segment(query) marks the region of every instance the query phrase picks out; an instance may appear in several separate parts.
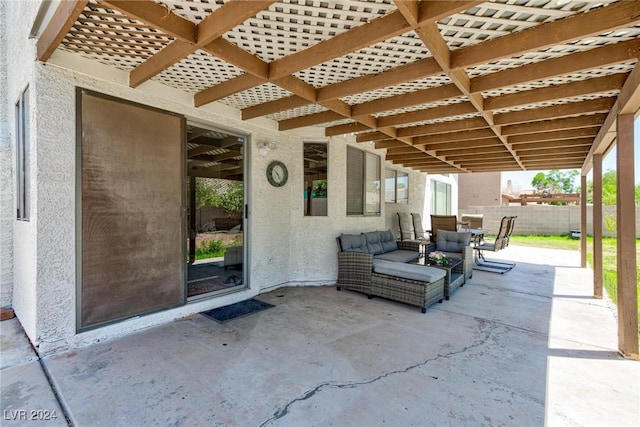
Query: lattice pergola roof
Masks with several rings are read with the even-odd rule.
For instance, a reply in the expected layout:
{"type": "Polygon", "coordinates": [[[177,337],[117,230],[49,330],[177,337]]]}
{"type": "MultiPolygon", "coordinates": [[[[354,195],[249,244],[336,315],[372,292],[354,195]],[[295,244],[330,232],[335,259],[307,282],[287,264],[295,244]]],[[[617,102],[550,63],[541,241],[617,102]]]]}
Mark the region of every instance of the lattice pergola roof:
{"type": "Polygon", "coordinates": [[[374,142],[376,148],[387,148],[387,160],[424,172],[449,173],[585,167],[593,154],[608,149],[616,113],[621,110],[639,111],[640,2],[623,0],[495,0],[491,1],[335,0],[137,0],[83,0],[62,2],[38,42],[38,58],[45,62],[58,48],[129,72],[132,88],[153,80],[192,94],[196,108],[215,101],[240,109],[244,120],[265,117],[278,121],[281,131],[307,126],[324,126],[327,136],[355,133],[357,142],[374,142]]]}

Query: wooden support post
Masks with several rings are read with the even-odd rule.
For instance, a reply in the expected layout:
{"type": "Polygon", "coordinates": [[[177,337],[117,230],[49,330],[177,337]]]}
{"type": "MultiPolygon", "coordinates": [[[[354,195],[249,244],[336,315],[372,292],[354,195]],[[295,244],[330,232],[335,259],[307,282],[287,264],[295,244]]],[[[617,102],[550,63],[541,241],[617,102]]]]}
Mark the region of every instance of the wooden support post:
{"type": "Polygon", "coordinates": [[[196,215],[197,211],[196,206],[196,176],[189,176],[189,210],[190,214],[189,223],[189,263],[192,264],[196,261],[196,242],[197,228],[196,215]]]}
{"type": "Polygon", "coordinates": [[[581,206],[580,215],[580,243],[581,265],[582,269],[587,267],[587,184],[586,175],[581,175],[581,187],[580,208],[581,206]]]}
{"type": "Polygon", "coordinates": [[[593,211],[592,215],[593,225],[593,259],[594,289],[593,294],[595,298],[601,299],[603,296],[603,262],[602,239],[603,208],[602,203],[602,154],[594,154],[593,159],[593,211]]]}
{"type": "Polygon", "coordinates": [[[619,351],[624,357],[639,361],[637,283],[635,204],[634,163],[634,114],[623,114],[617,116],[617,296],[618,318],[618,341],[619,351]]]}

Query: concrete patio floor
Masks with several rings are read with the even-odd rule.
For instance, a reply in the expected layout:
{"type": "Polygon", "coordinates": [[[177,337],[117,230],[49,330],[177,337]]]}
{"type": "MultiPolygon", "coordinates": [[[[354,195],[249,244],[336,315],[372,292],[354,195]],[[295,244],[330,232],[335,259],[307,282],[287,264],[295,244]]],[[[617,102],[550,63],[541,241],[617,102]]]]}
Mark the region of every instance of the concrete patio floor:
{"type": "Polygon", "coordinates": [[[2,425],[36,425],[33,421],[15,420],[22,411],[56,411],[57,419],[37,424],[91,426],[383,426],[640,426],[640,363],[623,359],[617,353],[617,328],[615,310],[609,301],[592,299],[591,271],[579,268],[578,252],[512,246],[494,256],[519,262],[515,269],[503,275],[475,271],[473,278],[448,301],[431,306],[424,315],[418,308],[347,291],[337,292],[335,287],[288,287],[257,296],[276,307],[220,324],[199,314],[107,342],[38,360],[25,338],[16,319],[1,322],[2,346],[1,357],[2,425]]]}

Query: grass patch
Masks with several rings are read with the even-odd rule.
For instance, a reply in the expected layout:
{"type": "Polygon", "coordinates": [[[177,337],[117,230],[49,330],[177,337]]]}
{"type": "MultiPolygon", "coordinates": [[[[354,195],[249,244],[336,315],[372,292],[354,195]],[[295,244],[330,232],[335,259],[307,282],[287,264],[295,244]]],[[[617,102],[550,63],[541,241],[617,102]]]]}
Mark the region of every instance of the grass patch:
{"type": "MultiPolygon", "coordinates": [[[[610,299],[617,305],[617,238],[603,237],[602,241],[603,255],[603,285],[610,299]]],[[[509,242],[521,246],[531,246],[549,248],[575,250],[580,250],[580,239],[572,239],[569,235],[563,236],[521,235],[512,235],[509,242]]],[[[593,266],[593,238],[587,235],[587,261],[590,266],[593,266]]],[[[640,261],[640,239],[636,239],[636,259],[640,261]]],[[[638,291],[638,305],[640,308],[640,269],[637,273],[638,291]]]]}
{"type": "Polygon", "coordinates": [[[561,236],[529,235],[512,235],[510,238],[510,243],[522,246],[533,246],[537,247],[561,249],[574,250],[579,250],[579,240],[573,239],[569,235],[561,236]]]}
{"type": "Polygon", "coordinates": [[[226,250],[223,240],[203,240],[200,246],[196,248],[196,260],[211,258],[223,257],[226,250]]]}

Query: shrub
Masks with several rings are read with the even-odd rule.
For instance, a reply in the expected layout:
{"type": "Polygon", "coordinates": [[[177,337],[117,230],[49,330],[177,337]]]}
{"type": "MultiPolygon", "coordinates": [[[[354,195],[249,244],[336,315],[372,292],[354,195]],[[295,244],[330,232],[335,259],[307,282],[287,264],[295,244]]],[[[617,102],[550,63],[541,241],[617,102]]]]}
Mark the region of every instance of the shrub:
{"type": "Polygon", "coordinates": [[[221,240],[203,240],[200,245],[200,246],[196,248],[196,259],[212,258],[216,257],[220,257],[224,255],[225,249],[224,242],[221,240]]]}

